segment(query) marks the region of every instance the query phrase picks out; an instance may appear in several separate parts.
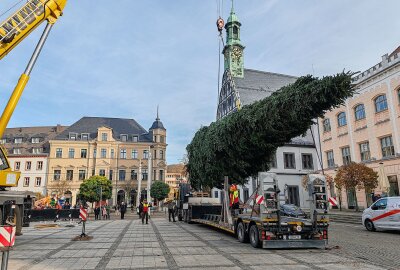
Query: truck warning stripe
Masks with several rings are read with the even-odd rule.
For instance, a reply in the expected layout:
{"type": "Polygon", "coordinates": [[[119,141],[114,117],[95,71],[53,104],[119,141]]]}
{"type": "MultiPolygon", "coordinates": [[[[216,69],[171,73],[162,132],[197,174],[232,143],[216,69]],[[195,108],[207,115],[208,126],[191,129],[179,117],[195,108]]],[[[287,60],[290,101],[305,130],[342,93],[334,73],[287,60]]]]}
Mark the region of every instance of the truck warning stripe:
{"type": "Polygon", "coordinates": [[[384,218],[385,218],[392,215],[400,213],[400,209],[394,209],[396,210],[392,210],[376,217],[370,220],[374,221],[384,218]]]}

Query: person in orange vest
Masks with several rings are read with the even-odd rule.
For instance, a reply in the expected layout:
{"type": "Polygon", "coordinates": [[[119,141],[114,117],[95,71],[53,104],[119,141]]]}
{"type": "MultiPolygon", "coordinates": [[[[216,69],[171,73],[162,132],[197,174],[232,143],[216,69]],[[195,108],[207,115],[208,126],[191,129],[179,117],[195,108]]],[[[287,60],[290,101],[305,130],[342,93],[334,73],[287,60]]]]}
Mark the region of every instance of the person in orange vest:
{"type": "Polygon", "coordinates": [[[239,209],[239,192],[236,185],[234,184],[232,184],[230,188],[230,206],[232,210],[233,213],[235,209],[239,209]]]}
{"type": "Polygon", "coordinates": [[[146,199],[143,202],[142,218],[142,224],[144,224],[144,219],[146,219],[146,224],[148,224],[148,219],[149,215],[148,214],[150,205],[149,207],[149,205],[146,199]]]}

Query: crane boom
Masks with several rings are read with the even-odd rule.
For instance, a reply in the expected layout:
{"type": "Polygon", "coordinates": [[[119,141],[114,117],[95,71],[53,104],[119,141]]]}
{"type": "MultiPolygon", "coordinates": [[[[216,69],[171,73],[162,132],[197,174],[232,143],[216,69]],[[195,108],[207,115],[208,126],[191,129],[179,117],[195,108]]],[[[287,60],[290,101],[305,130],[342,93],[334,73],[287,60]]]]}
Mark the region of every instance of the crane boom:
{"type": "Polygon", "coordinates": [[[66,4],[67,0],[29,0],[26,4],[0,24],[0,59],[2,59],[37,27],[46,20],[51,24],[54,24],[61,14],[66,4]]]}

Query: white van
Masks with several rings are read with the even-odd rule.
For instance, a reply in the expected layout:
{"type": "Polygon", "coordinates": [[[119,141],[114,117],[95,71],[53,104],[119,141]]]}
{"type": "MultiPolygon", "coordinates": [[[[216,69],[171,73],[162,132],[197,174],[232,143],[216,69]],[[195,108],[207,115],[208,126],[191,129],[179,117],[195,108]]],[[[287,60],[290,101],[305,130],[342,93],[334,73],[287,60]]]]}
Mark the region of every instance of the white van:
{"type": "Polygon", "coordinates": [[[400,230],[400,197],[385,197],[380,199],[373,204],[368,208],[364,210],[362,217],[362,222],[365,226],[368,231],[375,231],[376,229],[391,230],[400,230]]]}

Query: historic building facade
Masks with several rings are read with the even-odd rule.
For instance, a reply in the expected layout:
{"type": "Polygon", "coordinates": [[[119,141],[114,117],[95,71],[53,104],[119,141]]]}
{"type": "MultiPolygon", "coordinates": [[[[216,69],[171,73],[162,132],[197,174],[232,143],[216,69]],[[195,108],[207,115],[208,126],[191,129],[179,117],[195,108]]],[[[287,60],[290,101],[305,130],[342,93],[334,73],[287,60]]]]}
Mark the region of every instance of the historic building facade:
{"type": "Polygon", "coordinates": [[[113,183],[113,195],[111,203],[116,203],[122,201],[135,204],[138,188],[138,180],[141,180],[142,197],[146,194],[145,189],[150,176],[153,181],[165,181],[166,165],[165,161],[167,144],[166,139],[166,130],[158,116],[148,132],[133,119],[94,117],[83,117],[63,132],[50,141],[50,152],[48,164],[48,172],[49,178],[48,189],[50,194],[54,193],[63,194],[75,204],[77,199],[80,184],[86,179],[94,175],[106,176],[113,183]]]}
{"type": "MultiPolygon", "coordinates": [[[[326,173],[335,176],[337,168],[352,161],[364,163],[378,172],[380,177],[387,178],[390,184],[389,194],[399,196],[400,160],[400,52],[400,47],[389,55],[385,54],[380,62],[369,69],[354,77],[353,81],[358,93],[346,101],[344,105],[326,113],[323,119],[319,119],[319,123],[323,156],[323,164],[326,173]]],[[[341,196],[342,207],[354,208],[357,200],[359,206],[364,208],[371,204],[371,194],[366,194],[364,190],[349,191],[343,190],[341,196]]],[[[331,187],[332,196],[338,196],[338,191],[331,187]]],[[[375,191],[379,193],[382,192],[379,186],[375,191]]]]}
{"type": "MultiPolygon", "coordinates": [[[[217,111],[217,120],[222,118],[241,109],[244,105],[248,105],[267,97],[280,88],[296,81],[297,78],[293,76],[262,71],[249,69],[244,68],[244,47],[241,42],[240,35],[240,30],[241,24],[232,7],[232,9],[225,28],[226,30],[226,45],[223,50],[224,58],[224,73],[221,86],[217,111]]],[[[311,127],[306,136],[295,138],[284,146],[278,149],[270,171],[276,173],[280,189],[285,197],[285,201],[308,209],[307,197],[304,189],[301,185],[301,180],[303,176],[320,168],[318,160],[313,135],[317,136],[317,131],[316,127],[311,127]]],[[[254,191],[256,185],[254,179],[250,179],[248,184],[243,187],[239,187],[241,200],[245,202],[254,191]]],[[[218,189],[212,189],[212,197],[219,197],[222,195],[218,189]]]]}
{"type": "Polygon", "coordinates": [[[187,179],[185,173],[185,165],[183,164],[172,164],[167,166],[167,169],[165,181],[169,186],[170,187],[170,191],[168,197],[168,199],[173,199],[174,197],[174,192],[179,188],[179,184],[182,183],[187,183],[187,179]]]}
{"type": "Polygon", "coordinates": [[[10,188],[13,190],[22,191],[31,191],[42,195],[46,195],[46,186],[48,179],[47,175],[48,157],[50,151],[49,144],[49,140],[61,133],[66,127],[59,125],[55,126],[37,127],[29,127],[7,128],[0,143],[7,149],[10,165],[13,170],[21,172],[21,176],[17,187],[10,188]]]}

